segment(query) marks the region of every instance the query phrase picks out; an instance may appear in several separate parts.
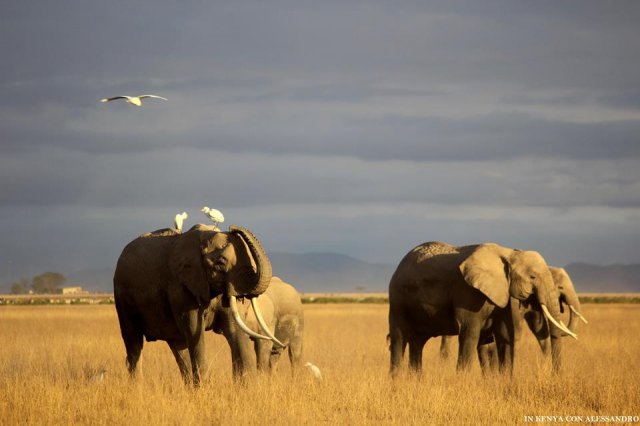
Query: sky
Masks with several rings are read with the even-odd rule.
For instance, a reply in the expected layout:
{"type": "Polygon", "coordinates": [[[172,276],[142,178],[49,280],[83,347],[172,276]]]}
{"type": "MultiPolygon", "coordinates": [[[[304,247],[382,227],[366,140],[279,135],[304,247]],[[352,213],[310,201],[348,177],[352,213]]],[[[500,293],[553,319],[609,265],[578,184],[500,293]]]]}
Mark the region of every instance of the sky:
{"type": "Polygon", "coordinates": [[[199,210],[205,205],[221,210],[227,219],[223,225],[238,224],[251,228],[269,252],[338,252],[368,261],[395,264],[415,245],[436,239],[458,245],[493,241],[509,247],[539,251],[552,266],[584,261],[597,264],[640,263],[640,4],[636,1],[357,1],[154,1],[32,0],[25,2],[0,1],[0,224],[0,283],[50,270],[66,273],[114,265],[123,247],[139,234],[172,225],[175,213],[189,212],[185,227],[207,220],[199,210]],[[147,93],[165,96],[169,101],[149,100],[140,108],[121,102],[99,103],[101,97],[147,93]]]}

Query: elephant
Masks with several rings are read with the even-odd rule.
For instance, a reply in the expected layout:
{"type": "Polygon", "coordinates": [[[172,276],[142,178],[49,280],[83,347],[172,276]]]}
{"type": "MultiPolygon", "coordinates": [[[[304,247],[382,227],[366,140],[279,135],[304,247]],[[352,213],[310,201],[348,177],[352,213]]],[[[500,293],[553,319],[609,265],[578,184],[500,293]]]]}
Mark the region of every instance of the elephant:
{"type": "Polygon", "coordinates": [[[389,303],[390,371],[393,376],[397,375],[407,343],[409,344],[409,368],[416,373],[422,371],[422,354],[425,343],[431,337],[451,335],[458,335],[460,341],[457,364],[457,370],[468,370],[479,343],[495,339],[501,372],[512,374],[514,351],[514,329],[510,304],[511,298],[528,303],[542,311],[545,317],[556,326],[549,330],[552,341],[552,349],[558,362],[554,367],[559,368],[561,346],[559,340],[563,332],[576,337],[563,323],[556,320],[560,315],[559,295],[545,260],[538,252],[513,249],[491,243],[487,243],[457,247],[441,242],[427,242],[416,247],[403,257],[389,283],[389,303]]]}
{"type": "Polygon", "coordinates": [[[268,340],[252,337],[238,329],[236,322],[229,309],[218,303],[214,311],[213,331],[219,334],[223,334],[231,348],[233,377],[237,379],[242,377],[257,367],[258,371],[270,372],[276,369],[277,364],[282,352],[286,347],[293,372],[302,364],[304,320],[300,295],[294,287],[277,277],[272,277],[270,285],[264,293],[252,300],[258,303],[260,315],[248,309],[248,303],[243,303],[240,309],[244,317],[244,323],[252,330],[257,333],[261,330],[273,330],[274,340],[268,340]],[[251,345],[255,353],[255,361],[251,354],[251,345]],[[261,320],[265,325],[260,326],[261,320]]]}
{"type": "MultiPolygon", "coordinates": [[[[541,350],[545,356],[556,355],[560,353],[551,349],[551,345],[555,344],[559,340],[551,340],[547,321],[536,307],[512,298],[511,306],[516,342],[522,337],[522,321],[526,322],[528,327],[537,339],[541,350]]],[[[568,329],[576,334],[579,322],[589,323],[581,313],[581,307],[579,299],[572,281],[565,269],[551,266],[549,268],[559,295],[560,310],[564,312],[565,305],[569,308],[570,314],[568,329]]],[[[495,345],[491,342],[479,345],[477,349],[480,363],[484,372],[491,368],[495,369],[497,361],[495,345]]],[[[443,336],[441,341],[440,354],[442,358],[447,358],[449,353],[449,336],[443,336]]],[[[554,359],[551,364],[560,364],[560,360],[554,359]]]]}
{"type": "Polygon", "coordinates": [[[218,232],[211,226],[197,224],[184,234],[168,228],[144,234],[129,243],[123,250],[118,260],[114,276],[114,297],[121,333],[126,350],[126,360],[129,373],[134,377],[143,346],[143,338],[149,341],[163,340],[167,342],[173,353],[184,381],[197,387],[206,372],[204,331],[213,327],[214,311],[218,303],[229,307],[239,319],[236,298],[241,297],[255,298],[267,290],[272,276],[271,264],[264,250],[255,236],[247,228],[231,225],[228,232],[218,232]]]}

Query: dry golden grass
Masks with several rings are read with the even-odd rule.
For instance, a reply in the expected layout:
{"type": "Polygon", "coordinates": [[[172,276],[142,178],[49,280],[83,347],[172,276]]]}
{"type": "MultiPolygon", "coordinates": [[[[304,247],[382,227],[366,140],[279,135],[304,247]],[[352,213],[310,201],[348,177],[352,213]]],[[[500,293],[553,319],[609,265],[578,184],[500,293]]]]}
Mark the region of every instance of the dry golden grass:
{"type": "Polygon", "coordinates": [[[581,328],[579,341],[565,341],[565,371],[560,377],[550,374],[550,362],[541,357],[532,336],[526,334],[517,348],[514,380],[501,377],[482,378],[477,366],[468,374],[455,374],[455,359],[439,361],[437,350],[439,341],[431,340],[425,349],[425,370],[419,379],[406,375],[395,380],[388,378],[389,357],[385,342],[388,305],[343,305],[306,305],[305,357],[322,368],[324,380],[317,382],[307,375],[291,378],[287,359],[282,359],[280,370],[273,377],[255,376],[245,386],[232,383],[229,351],[223,338],[208,332],[207,348],[211,374],[202,388],[196,390],[183,386],[169,348],[162,342],[146,343],[142,355],[140,376],[133,382],[127,377],[124,361],[124,351],[113,306],[0,306],[0,424],[146,424],[390,424],[521,424],[525,415],[640,415],[639,357],[640,305],[586,305],[582,307],[591,324],[581,328]],[[104,380],[96,383],[91,378],[101,367],[107,370],[104,380]]]}

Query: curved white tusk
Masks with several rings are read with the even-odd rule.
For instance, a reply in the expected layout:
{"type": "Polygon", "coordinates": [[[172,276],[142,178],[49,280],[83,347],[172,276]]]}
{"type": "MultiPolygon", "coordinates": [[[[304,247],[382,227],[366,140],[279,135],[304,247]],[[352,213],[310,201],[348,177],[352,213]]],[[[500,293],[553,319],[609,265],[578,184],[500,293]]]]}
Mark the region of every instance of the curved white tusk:
{"type": "Polygon", "coordinates": [[[276,344],[283,348],[287,347],[275,337],[270,331],[268,327],[263,318],[257,302],[257,297],[253,297],[255,298],[251,298],[251,304],[253,308],[256,318],[260,326],[267,336],[276,344]]]}
{"type": "Polygon", "coordinates": [[[271,340],[271,338],[266,336],[261,335],[255,332],[248,328],[241,318],[239,314],[237,306],[236,297],[230,294],[230,305],[233,316],[236,322],[241,329],[247,334],[252,337],[267,340],[271,340]]]}
{"type": "Polygon", "coordinates": [[[586,324],[588,324],[588,322],[585,317],[580,314],[572,305],[569,305],[570,310],[575,314],[576,314],[579,319],[581,320],[586,324]]]}
{"type": "Polygon", "coordinates": [[[541,307],[547,319],[562,331],[577,340],[577,334],[574,333],[567,328],[562,322],[562,321],[559,322],[554,319],[550,313],[547,307],[543,304],[541,304],[541,307]]]}

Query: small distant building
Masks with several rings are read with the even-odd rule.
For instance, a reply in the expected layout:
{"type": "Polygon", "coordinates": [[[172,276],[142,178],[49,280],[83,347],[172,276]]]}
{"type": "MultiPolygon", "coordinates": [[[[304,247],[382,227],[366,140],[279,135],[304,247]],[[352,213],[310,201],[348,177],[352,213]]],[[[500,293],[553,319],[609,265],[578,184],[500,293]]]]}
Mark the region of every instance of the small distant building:
{"type": "Polygon", "coordinates": [[[71,295],[87,293],[84,291],[82,287],[63,287],[62,290],[62,294],[65,295],[71,295]]]}

